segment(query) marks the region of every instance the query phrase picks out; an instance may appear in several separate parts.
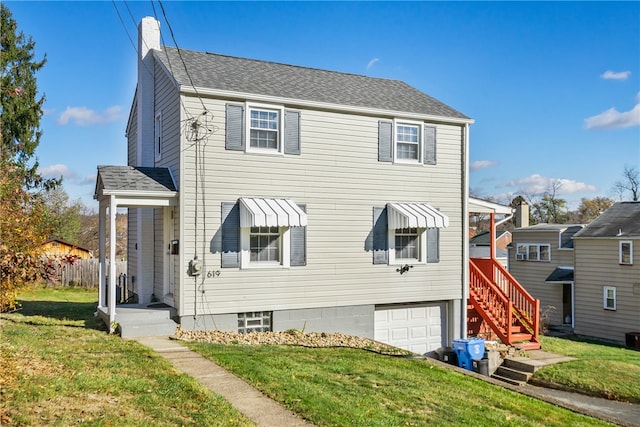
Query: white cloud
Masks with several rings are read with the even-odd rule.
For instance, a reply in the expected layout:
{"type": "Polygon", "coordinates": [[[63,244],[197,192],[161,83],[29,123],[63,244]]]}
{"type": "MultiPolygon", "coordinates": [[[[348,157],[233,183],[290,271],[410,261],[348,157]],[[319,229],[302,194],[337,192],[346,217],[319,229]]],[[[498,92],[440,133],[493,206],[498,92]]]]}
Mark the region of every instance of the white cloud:
{"type": "Polygon", "coordinates": [[[614,71],[609,70],[605,72],[600,76],[602,79],[609,80],[625,80],[631,75],[631,71],[614,72],[614,71]]]}
{"type": "Polygon", "coordinates": [[[497,188],[516,188],[515,193],[522,194],[541,194],[549,190],[555,184],[560,184],[557,194],[569,194],[587,192],[597,192],[597,187],[593,185],[580,182],[571,179],[561,178],[561,179],[546,177],[538,174],[534,174],[527,177],[509,181],[498,185],[497,188]]]}
{"type": "Polygon", "coordinates": [[[124,115],[120,106],[112,106],[100,112],[83,107],[69,107],[58,117],[57,124],[62,125],[66,125],[71,123],[80,126],[86,126],[109,123],[123,119],[124,115]]]}
{"type": "Polygon", "coordinates": [[[380,59],[376,57],[376,58],[371,59],[368,63],[366,69],[367,67],[367,70],[371,69],[379,60],[380,59]]]}
{"type": "Polygon", "coordinates": [[[479,161],[475,161],[470,164],[470,170],[473,171],[486,168],[497,166],[498,164],[497,162],[488,160],[477,160],[479,161]]]}
{"type": "Polygon", "coordinates": [[[76,174],[69,170],[68,166],[63,164],[55,164],[37,169],[40,175],[45,178],[52,178],[56,179],[61,177],[68,178],[74,178],[76,174]]]}
{"type": "Polygon", "coordinates": [[[618,112],[615,108],[611,108],[597,115],[588,118],[584,120],[586,129],[616,129],[640,126],[640,91],[636,97],[637,104],[629,111],[625,112],[618,112]]]}
{"type": "Polygon", "coordinates": [[[77,180],[77,184],[80,185],[95,185],[97,177],[96,173],[91,175],[85,176],[84,178],[77,180]]]}

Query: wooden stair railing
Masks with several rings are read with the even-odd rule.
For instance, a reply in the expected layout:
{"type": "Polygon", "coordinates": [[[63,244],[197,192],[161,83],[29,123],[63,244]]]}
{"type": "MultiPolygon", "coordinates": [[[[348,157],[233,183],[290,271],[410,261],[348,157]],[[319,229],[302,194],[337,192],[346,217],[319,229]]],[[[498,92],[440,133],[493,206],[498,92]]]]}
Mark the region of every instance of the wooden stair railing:
{"type": "Polygon", "coordinates": [[[526,349],[540,349],[539,332],[539,311],[540,303],[530,295],[500,263],[493,259],[477,259],[470,259],[470,273],[469,300],[472,305],[487,324],[503,343],[510,345],[518,345],[526,349]]]}

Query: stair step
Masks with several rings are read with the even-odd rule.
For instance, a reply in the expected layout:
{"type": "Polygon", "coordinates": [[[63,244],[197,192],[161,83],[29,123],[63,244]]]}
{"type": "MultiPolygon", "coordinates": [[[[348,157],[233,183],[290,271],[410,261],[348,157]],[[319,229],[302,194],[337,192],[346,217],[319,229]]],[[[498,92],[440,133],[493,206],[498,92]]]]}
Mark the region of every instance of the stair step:
{"type": "Polygon", "coordinates": [[[121,338],[128,338],[146,336],[156,336],[175,335],[176,331],[177,325],[173,320],[167,319],[162,320],[157,320],[140,323],[119,323],[120,331],[121,338]]]}
{"type": "Polygon", "coordinates": [[[508,357],[503,360],[502,367],[511,369],[512,370],[516,370],[521,372],[533,374],[537,368],[529,358],[517,357],[508,357]]]}
{"type": "Polygon", "coordinates": [[[532,334],[528,333],[517,333],[513,334],[512,332],[511,336],[512,342],[518,342],[529,341],[533,338],[532,334]]]}
{"type": "Polygon", "coordinates": [[[496,374],[502,377],[508,378],[513,380],[526,383],[530,378],[532,374],[528,372],[525,372],[511,368],[503,366],[499,366],[494,374],[496,374]]]}
{"type": "Polygon", "coordinates": [[[506,383],[518,386],[522,386],[526,384],[526,382],[520,381],[505,377],[503,377],[494,373],[491,377],[492,378],[499,380],[506,383]]]}

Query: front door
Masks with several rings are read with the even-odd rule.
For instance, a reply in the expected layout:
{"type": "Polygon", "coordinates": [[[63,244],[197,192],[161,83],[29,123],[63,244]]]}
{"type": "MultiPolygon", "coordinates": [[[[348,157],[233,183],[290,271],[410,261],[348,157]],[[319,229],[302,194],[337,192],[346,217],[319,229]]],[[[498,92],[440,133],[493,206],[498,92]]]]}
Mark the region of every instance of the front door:
{"type": "Polygon", "coordinates": [[[175,212],[173,207],[167,207],[163,209],[164,229],[163,284],[163,303],[174,307],[175,264],[179,251],[179,246],[178,242],[175,238],[175,212]]]}

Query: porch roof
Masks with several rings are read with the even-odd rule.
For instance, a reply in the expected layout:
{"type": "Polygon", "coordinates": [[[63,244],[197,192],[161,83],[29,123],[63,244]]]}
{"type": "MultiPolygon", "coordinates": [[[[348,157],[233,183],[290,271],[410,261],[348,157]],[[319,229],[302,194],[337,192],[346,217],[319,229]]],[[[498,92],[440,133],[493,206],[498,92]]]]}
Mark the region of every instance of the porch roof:
{"type": "Polygon", "coordinates": [[[94,195],[94,199],[100,201],[109,196],[117,196],[119,206],[155,205],[160,206],[175,204],[171,201],[176,198],[178,194],[176,185],[169,169],[157,167],[111,166],[98,166],[98,173],[94,195]]]}
{"type": "Polygon", "coordinates": [[[561,267],[557,267],[545,280],[546,283],[566,283],[574,281],[574,270],[571,268],[561,267]]]}

